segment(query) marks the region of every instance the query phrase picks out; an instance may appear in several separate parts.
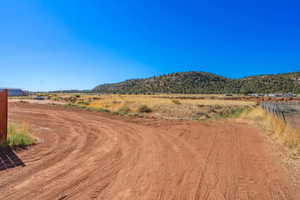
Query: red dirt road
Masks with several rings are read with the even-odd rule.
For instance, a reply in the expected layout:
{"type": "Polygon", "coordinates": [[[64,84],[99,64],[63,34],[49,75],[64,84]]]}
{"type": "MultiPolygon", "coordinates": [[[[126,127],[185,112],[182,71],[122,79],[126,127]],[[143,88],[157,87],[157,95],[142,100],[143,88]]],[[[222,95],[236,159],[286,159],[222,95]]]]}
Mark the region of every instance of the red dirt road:
{"type": "Polygon", "coordinates": [[[17,167],[0,171],[0,199],[11,200],[21,199],[26,200],[38,199],[45,200],[62,199],[139,200],[198,200],[202,199],[219,200],[286,200],[299,199],[299,193],[289,182],[288,176],[271,154],[269,145],[263,138],[257,129],[253,128],[246,124],[231,122],[187,122],[161,121],[123,118],[97,113],[67,109],[57,106],[11,103],[10,108],[10,120],[20,122],[24,121],[31,124],[36,136],[40,138],[41,143],[18,153],[19,158],[25,163],[26,167],[17,167]]]}

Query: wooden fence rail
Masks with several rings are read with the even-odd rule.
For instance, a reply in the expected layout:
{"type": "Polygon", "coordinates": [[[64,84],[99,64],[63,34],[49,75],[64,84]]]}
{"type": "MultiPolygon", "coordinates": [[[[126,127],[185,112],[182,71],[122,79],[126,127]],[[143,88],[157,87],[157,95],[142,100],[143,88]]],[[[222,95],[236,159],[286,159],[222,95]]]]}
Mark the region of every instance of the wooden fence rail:
{"type": "Polygon", "coordinates": [[[269,113],[270,113],[276,117],[276,118],[281,120],[285,122],[286,124],[286,118],[284,113],[276,103],[268,102],[261,102],[261,104],[260,104],[263,109],[269,113]]]}
{"type": "Polygon", "coordinates": [[[8,128],[7,124],[8,118],[8,90],[5,89],[5,90],[0,91],[0,142],[3,143],[7,138],[7,128],[8,128]]]}

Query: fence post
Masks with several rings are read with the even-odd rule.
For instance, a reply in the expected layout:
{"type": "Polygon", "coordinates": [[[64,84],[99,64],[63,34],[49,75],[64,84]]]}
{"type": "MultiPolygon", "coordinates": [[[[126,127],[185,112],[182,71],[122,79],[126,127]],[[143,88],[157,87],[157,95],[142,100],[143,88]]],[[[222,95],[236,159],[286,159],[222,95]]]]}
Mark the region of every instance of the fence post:
{"type": "Polygon", "coordinates": [[[261,105],[262,108],[267,112],[271,114],[277,118],[277,119],[281,120],[285,123],[287,123],[286,119],[285,114],[280,108],[278,105],[278,104],[267,102],[262,102],[261,105]]]}
{"type": "Polygon", "coordinates": [[[6,141],[7,140],[7,136],[8,120],[8,90],[6,89],[1,92],[0,93],[0,142],[2,143],[6,141]]]}

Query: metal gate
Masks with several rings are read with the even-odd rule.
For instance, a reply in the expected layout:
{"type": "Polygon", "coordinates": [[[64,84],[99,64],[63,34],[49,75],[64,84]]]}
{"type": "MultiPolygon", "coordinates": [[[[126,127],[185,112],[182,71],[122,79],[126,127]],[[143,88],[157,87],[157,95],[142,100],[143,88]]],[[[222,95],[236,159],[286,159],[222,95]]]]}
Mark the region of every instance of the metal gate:
{"type": "Polygon", "coordinates": [[[0,92],[0,141],[1,143],[6,141],[7,137],[7,131],[8,111],[8,90],[6,89],[1,91],[0,92]]]}

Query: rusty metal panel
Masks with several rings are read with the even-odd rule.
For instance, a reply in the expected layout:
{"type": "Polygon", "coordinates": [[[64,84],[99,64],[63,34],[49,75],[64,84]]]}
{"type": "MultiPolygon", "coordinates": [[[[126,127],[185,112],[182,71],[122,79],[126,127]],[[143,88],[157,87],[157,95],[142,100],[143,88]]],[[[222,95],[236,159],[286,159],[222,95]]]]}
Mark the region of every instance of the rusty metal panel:
{"type": "Polygon", "coordinates": [[[6,89],[0,92],[0,142],[2,142],[6,141],[7,137],[7,133],[8,109],[8,90],[6,89]]]}

